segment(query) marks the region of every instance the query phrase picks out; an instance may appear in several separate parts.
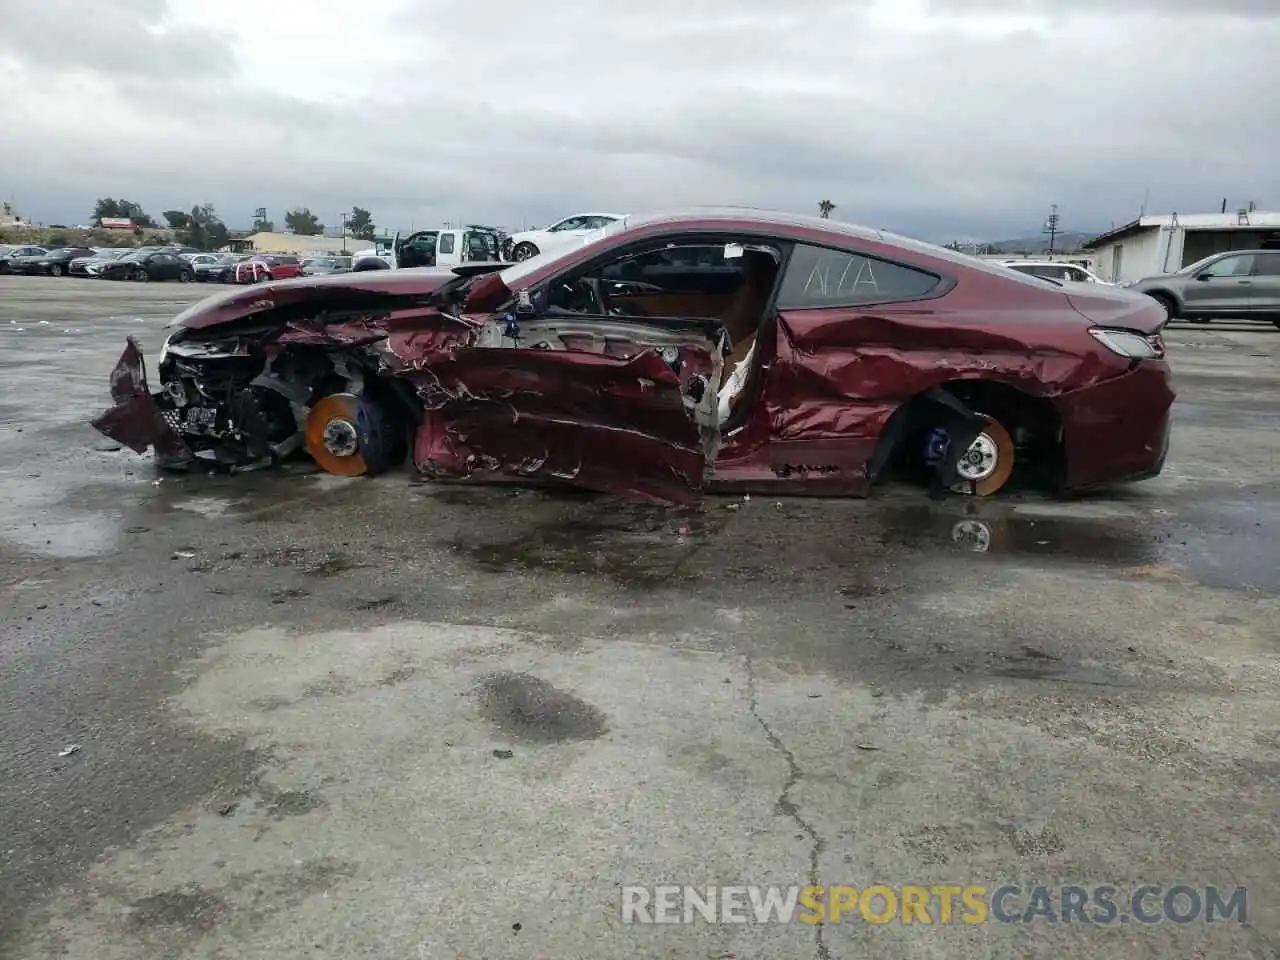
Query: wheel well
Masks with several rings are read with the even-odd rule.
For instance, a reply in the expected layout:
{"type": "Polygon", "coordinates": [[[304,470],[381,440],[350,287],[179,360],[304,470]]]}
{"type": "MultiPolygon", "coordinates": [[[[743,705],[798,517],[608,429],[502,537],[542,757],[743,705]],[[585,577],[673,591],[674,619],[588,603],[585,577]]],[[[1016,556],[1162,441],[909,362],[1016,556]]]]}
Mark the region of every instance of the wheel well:
{"type": "Polygon", "coordinates": [[[1065,475],[1065,457],[1061,419],[1052,401],[1032,395],[1016,387],[1001,382],[985,380],[954,380],[942,383],[928,391],[923,391],[902,404],[890,418],[883,431],[871,468],[871,480],[877,480],[887,469],[911,459],[925,432],[935,426],[938,407],[933,394],[938,390],[943,391],[972,411],[993,417],[1008,429],[1019,451],[1019,468],[1029,468],[1042,475],[1041,479],[1053,485],[1059,484],[1065,475]]]}
{"type": "Polygon", "coordinates": [[[1164,303],[1169,310],[1171,317],[1176,313],[1180,306],[1177,298],[1172,292],[1158,288],[1157,290],[1145,291],[1146,295],[1153,299],[1164,303]]]}

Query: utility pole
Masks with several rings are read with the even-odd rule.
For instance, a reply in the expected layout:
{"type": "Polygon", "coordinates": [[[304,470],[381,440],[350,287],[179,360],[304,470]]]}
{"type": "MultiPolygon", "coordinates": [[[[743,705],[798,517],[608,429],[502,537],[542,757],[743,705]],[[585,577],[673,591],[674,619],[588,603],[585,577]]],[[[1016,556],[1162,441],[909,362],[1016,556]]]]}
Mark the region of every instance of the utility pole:
{"type": "Polygon", "coordinates": [[[1055,241],[1059,226],[1060,221],[1060,217],[1057,204],[1052,204],[1042,233],[1048,234],[1049,238],[1048,258],[1052,259],[1055,247],[1055,241]]]}

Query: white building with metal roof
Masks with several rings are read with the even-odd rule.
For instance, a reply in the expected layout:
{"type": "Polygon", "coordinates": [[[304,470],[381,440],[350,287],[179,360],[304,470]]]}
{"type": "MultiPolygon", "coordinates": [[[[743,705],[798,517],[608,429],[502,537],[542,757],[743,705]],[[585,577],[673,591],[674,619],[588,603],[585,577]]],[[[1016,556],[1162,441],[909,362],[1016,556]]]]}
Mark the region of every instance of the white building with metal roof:
{"type": "Polygon", "coordinates": [[[1185,266],[1217,253],[1240,249],[1280,248],[1280,212],[1242,209],[1235,212],[1203,214],[1172,214],[1143,216],[1095,237],[1082,246],[1092,254],[1097,271],[1104,279],[1114,282],[1128,282],[1155,275],[1174,272],[1185,266]]]}

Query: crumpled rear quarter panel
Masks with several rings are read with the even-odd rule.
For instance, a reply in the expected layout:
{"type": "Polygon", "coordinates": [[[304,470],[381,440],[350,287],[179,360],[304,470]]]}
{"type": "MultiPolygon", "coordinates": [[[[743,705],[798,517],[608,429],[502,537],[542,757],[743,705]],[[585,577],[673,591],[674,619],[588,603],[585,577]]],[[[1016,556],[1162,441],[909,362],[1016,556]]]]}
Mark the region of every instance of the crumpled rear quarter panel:
{"type": "Polygon", "coordinates": [[[896,407],[935,385],[951,380],[982,379],[1002,382],[1036,396],[1051,396],[1117,375],[1117,367],[1097,360],[1093,354],[1030,343],[1021,324],[965,326],[955,324],[947,315],[933,311],[886,310],[879,313],[852,313],[848,310],[813,310],[781,314],[779,345],[771,376],[774,388],[768,397],[770,421],[776,436],[783,439],[827,437],[876,438],[896,407]]]}

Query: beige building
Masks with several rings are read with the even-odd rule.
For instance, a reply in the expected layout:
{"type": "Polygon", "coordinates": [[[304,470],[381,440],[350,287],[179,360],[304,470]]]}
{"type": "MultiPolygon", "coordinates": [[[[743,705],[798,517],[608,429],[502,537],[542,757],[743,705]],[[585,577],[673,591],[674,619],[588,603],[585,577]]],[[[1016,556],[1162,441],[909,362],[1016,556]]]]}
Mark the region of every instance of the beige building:
{"type": "Polygon", "coordinates": [[[342,238],[319,236],[305,236],[288,233],[270,232],[259,232],[234,243],[235,248],[244,252],[290,254],[300,256],[341,254],[344,248],[349,252],[368,244],[350,237],[342,238]]]}

